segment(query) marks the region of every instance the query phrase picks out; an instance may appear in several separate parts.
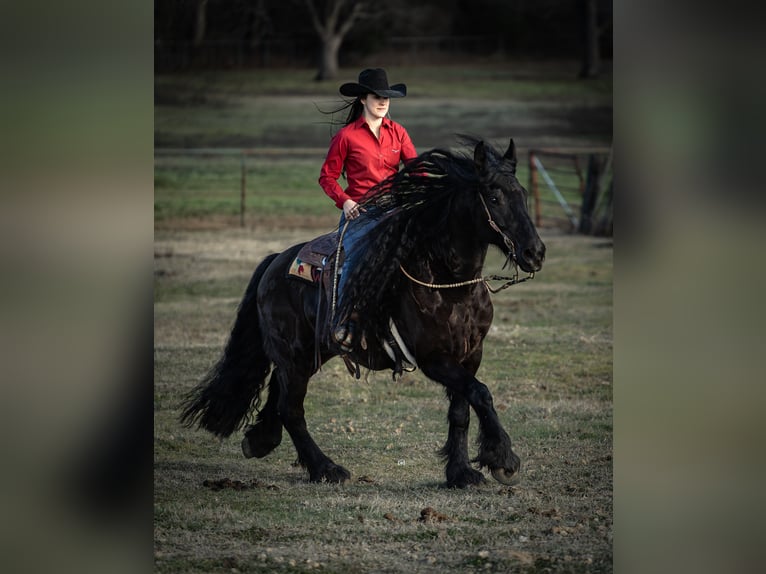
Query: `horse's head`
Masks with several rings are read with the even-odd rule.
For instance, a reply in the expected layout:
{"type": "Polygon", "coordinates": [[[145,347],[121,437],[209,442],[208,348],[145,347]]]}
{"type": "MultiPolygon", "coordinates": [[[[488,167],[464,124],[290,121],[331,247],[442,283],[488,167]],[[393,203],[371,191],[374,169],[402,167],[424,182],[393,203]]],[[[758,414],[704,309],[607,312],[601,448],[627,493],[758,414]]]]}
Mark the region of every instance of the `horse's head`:
{"type": "Polygon", "coordinates": [[[494,150],[488,147],[481,141],[476,144],[474,151],[474,162],[479,178],[479,191],[481,208],[477,211],[487,218],[481,235],[489,243],[496,245],[507,255],[513,259],[523,271],[530,273],[539,271],[542,267],[546,249],[538,234],[527,210],[527,192],[516,177],[516,167],[517,163],[515,145],[512,138],[508,149],[502,157],[494,150]]]}

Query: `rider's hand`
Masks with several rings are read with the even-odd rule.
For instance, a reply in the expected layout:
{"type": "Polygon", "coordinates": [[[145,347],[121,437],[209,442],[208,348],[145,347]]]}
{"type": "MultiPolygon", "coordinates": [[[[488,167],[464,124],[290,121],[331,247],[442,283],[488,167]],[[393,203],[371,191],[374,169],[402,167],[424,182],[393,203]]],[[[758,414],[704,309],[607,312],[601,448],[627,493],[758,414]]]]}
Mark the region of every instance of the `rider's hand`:
{"type": "Polygon", "coordinates": [[[343,209],[346,219],[355,219],[359,217],[360,213],[366,211],[363,207],[361,207],[358,203],[351,199],[347,199],[343,205],[343,209]]]}

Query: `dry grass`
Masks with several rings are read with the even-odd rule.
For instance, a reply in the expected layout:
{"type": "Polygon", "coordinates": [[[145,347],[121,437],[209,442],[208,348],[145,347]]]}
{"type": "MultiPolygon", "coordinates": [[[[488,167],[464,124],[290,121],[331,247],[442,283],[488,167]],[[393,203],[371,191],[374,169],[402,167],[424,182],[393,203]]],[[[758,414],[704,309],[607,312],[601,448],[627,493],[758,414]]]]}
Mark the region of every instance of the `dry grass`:
{"type": "Polygon", "coordinates": [[[336,359],[312,380],[306,404],[308,424],[317,442],[331,457],[351,470],[353,479],[345,485],[309,484],[305,471],[292,465],[296,455],[287,435],[277,450],[263,460],[243,459],[238,436],[220,443],[204,432],[182,428],[177,421],[180,397],[195,384],[221,351],[251,271],[265,254],[327,230],[286,230],[157,231],[155,246],[155,564],[156,572],[612,572],[612,252],[604,240],[542,232],[549,253],[544,270],[532,281],[495,295],[496,316],[479,377],[490,385],[498,411],[525,465],[522,482],[507,488],[491,481],[479,488],[458,491],[441,488],[445,476],[436,452],[446,438],[446,401],[440,388],[417,372],[394,384],[387,373],[370,374],[366,380],[354,381],[336,359]]]}

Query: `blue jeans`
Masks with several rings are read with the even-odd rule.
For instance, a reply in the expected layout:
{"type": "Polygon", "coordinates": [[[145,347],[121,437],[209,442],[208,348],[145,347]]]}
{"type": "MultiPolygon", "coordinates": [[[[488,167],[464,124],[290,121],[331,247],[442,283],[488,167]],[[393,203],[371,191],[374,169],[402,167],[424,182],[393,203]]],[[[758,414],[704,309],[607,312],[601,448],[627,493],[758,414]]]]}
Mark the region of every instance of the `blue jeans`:
{"type": "MultiPolygon", "coordinates": [[[[340,307],[344,291],[344,287],[348,276],[348,265],[352,248],[358,239],[365,234],[370,227],[376,222],[373,219],[367,218],[363,212],[357,219],[350,221],[343,236],[342,242],[345,253],[344,263],[341,268],[341,274],[338,283],[337,294],[336,309],[340,307]]],[[[342,231],[346,221],[345,212],[340,216],[339,227],[339,235],[342,231]]],[[[335,316],[335,324],[346,319],[335,316]]]]}

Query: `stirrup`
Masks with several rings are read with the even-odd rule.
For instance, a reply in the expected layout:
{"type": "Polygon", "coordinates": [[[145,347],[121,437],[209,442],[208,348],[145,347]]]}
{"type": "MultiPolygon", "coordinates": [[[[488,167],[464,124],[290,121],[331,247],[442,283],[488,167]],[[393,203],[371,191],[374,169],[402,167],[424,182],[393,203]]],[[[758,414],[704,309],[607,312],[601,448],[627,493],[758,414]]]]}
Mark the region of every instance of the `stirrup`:
{"type": "Polygon", "coordinates": [[[393,336],[389,335],[383,342],[383,347],[392,359],[394,363],[394,366],[392,370],[392,378],[395,383],[398,377],[402,378],[404,372],[413,372],[416,368],[407,358],[399,345],[393,336]]]}
{"type": "Polygon", "coordinates": [[[416,370],[417,366],[412,356],[405,346],[393,321],[389,319],[390,333],[380,341],[385,351],[394,364],[393,369],[392,376],[395,382],[398,375],[401,379],[403,372],[412,372],[416,370]]]}

